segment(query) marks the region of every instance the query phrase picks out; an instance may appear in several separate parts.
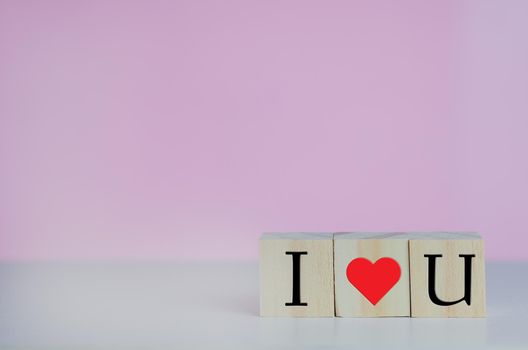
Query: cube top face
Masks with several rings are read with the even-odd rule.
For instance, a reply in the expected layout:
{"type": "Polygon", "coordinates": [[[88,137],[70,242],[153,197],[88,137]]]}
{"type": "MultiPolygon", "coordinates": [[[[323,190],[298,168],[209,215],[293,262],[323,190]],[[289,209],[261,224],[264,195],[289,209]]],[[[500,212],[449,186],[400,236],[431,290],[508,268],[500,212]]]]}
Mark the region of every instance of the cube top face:
{"type": "Polygon", "coordinates": [[[416,232],[408,233],[411,235],[411,239],[418,240],[481,240],[482,238],[480,234],[476,232],[442,232],[416,232]]]}
{"type": "Polygon", "coordinates": [[[272,232],[270,233],[263,233],[260,239],[263,240],[333,240],[333,233],[325,232],[287,232],[283,233],[279,232],[272,232]]]}
{"type": "Polygon", "coordinates": [[[336,302],[336,316],[346,317],[410,316],[409,263],[408,246],[409,236],[403,233],[343,233],[334,235],[335,296],[336,302]]]}
{"type": "Polygon", "coordinates": [[[412,233],[402,232],[339,232],[334,234],[335,240],[345,240],[349,239],[354,240],[380,240],[384,239],[391,240],[398,240],[396,239],[408,240],[416,236],[416,235],[412,233]]]}
{"type": "Polygon", "coordinates": [[[260,263],[260,316],[322,317],[334,317],[333,243],[332,234],[292,233],[290,234],[264,234],[259,243],[260,263]]]}
{"type": "Polygon", "coordinates": [[[485,272],[484,249],[483,240],[478,238],[470,239],[466,238],[455,239],[435,239],[411,240],[409,244],[410,256],[411,296],[411,317],[486,317],[485,272]]]}
{"type": "Polygon", "coordinates": [[[467,239],[482,239],[479,233],[473,232],[421,232],[415,231],[417,232],[339,232],[334,234],[335,239],[389,239],[418,240],[433,240],[446,239],[450,240],[467,239]]]}

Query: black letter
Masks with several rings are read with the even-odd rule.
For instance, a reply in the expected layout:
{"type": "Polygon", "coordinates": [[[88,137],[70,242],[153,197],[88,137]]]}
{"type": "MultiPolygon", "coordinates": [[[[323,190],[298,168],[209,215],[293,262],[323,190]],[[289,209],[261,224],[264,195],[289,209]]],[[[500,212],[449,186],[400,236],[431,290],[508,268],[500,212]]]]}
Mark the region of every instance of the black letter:
{"type": "Polygon", "coordinates": [[[300,259],[301,255],[307,255],[307,252],[286,252],[285,255],[292,255],[293,271],[292,303],[285,303],[286,306],[307,306],[307,303],[301,303],[300,290],[300,259]]]}
{"type": "Polygon", "coordinates": [[[429,267],[428,270],[428,290],[431,301],[435,304],[442,306],[448,306],[456,304],[464,300],[468,306],[471,305],[471,260],[476,254],[460,254],[459,257],[464,257],[464,297],[458,300],[449,302],[443,301],[437,297],[435,290],[435,263],[437,257],[442,257],[442,254],[425,254],[424,257],[428,258],[429,267]]]}

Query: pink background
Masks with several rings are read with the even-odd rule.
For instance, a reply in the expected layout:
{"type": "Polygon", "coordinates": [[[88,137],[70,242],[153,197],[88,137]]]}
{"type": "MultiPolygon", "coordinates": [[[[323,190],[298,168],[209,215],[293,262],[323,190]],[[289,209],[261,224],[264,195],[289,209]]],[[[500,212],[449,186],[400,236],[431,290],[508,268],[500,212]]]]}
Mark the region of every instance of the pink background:
{"type": "Polygon", "coordinates": [[[262,231],[405,230],[478,230],[486,237],[488,259],[527,259],[528,155],[528,7],[527,1],[249,1],[245,0],[127,1],[0,1],[0,259],[182,258],[205,259],[256,259],[258,237],[262,231]]]}

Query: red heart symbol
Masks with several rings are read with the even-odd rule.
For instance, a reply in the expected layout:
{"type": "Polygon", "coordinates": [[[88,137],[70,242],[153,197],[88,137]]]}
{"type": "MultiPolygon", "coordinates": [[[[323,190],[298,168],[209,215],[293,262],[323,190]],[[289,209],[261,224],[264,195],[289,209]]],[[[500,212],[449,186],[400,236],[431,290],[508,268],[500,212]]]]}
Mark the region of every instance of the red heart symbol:
{"type": "Polygon", "coordinates": [[[391,258],[387,257],[382,257],[374,263],[364,258],[356,258],[349,263],[346,270],[347,277],[350,283],[374,305],[376,305],[398,281],[401,275],[401,270],[398,262],[391,258]]]}

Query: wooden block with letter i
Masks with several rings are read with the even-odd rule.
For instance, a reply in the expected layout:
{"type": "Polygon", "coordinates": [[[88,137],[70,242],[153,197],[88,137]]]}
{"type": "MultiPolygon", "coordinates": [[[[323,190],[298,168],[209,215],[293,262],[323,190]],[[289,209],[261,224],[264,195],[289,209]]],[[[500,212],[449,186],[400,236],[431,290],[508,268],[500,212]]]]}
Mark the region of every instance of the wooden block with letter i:
{"type": "Polygon", "coordinates": [[[321,233],[264,233],[259,241],[260,261],[260,316],[311,317],[334,317],[333,244],[333,235],[321,233]]]}
{"type": "Polygon", "coordinates": [[[486,313],[485,269],[483,241],[479,234],[473,233],[438,233],[422,233],[419,238],[412,239],[409,243],[411,290],[411,317],[485,317],[486,313]]]}
{"type": "Polygon", "coordinates": [[[334,235],[335,296],[336,302],[336,316],[343,317],[372,317],[395,316],[410,316],[409,258],[408,253],[409,234],[401,233],[372,233],[354,232],[352,233],[338,233],[334,235]]]}

